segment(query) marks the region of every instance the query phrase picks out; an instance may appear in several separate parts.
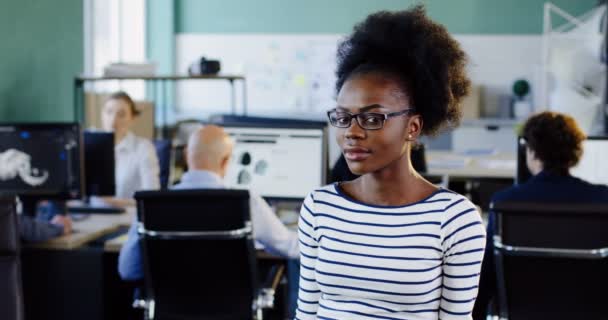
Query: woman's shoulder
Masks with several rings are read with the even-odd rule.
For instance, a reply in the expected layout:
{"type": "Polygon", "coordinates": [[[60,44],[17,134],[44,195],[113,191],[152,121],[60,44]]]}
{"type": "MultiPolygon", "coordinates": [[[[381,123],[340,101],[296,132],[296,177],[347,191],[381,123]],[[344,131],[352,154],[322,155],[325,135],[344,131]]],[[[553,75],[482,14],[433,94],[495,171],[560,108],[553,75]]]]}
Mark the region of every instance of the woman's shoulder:
{"type": "Polygon", "coordinates": [[[469,199],[463,195],[448,189],[440,188],[438,192],[440,192],[443,198],[447,199],[446,207],[445,211],[458,210],[464,208],[475,208],[477,211],[477,206],[469,199]]]}
{"type": "Polygon", "coordinates": [[[336,184],[332,182],[332,184],[325,185],[320,187],[313,190],[308,194],[307,198],[309,198],[312,200],[314,200],[324,195],[336,196],[340,196],[336,188],[336,184]]]}

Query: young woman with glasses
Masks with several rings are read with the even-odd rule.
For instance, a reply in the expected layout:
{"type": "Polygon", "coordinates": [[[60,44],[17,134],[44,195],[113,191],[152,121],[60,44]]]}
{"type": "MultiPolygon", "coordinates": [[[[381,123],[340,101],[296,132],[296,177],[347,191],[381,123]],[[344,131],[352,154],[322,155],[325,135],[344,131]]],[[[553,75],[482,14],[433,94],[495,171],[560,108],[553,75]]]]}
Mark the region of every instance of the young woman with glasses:
{"type": "Polygon", "coordinates": [[[430,20],[421,6],[405,11],[375,13],[366,18],[338,48],[337,105],[327,113],[330,123],[337,128],[336,138],[351,171],[361,177],[351,181],[332,184],[314,191],[304,200],[299,223],[301,258],[301,274],[296,319],[469,319],[477,293],[478,277],[485,244],[485,232],[475,206],[464,197],[445,189],[439,188],[427,181],[414,170],[410,161],[410,149],[420,135],[433,135],[443,128],[457,124],[461,115],[460,104],[471,84],[465,73],[466,58],[458,43],[450,36],[444,27],[430,20]]]}

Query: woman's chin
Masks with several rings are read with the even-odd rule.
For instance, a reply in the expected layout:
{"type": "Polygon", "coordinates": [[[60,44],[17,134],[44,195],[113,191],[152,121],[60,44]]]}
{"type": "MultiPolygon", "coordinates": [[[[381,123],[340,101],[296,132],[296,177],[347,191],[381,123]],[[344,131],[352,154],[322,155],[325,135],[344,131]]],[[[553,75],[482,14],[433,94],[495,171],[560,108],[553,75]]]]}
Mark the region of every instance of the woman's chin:
{"type": "Polygon", "coordinates": [[[360,176],[370,172],[366,165],[363,165],[365,164],[358,162],[354,162],[356,163],[348,163],[349,170],[354,174],[360,176]]]}

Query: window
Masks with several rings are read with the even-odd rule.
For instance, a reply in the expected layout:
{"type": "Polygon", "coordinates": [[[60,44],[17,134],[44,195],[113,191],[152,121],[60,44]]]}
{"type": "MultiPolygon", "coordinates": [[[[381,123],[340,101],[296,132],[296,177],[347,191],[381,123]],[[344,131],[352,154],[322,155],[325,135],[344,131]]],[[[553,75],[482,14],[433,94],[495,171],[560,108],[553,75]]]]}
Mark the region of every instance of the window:
{"type": "MultiPolygon", "coordinates": [[[[111,63],[121,62],[130,63],[142,63],[146,61],[145,44],[145,12],[146,0],[84,0],[84,30],[85,74],[92,75],[103,75],[104,68],[111,63]]],[[[123,90],[127,92],[135,99],[143,99],[145,94],[145,86],[143,81],[106,81],[87,84],[86,90],[102,93],[123,90]]]]}

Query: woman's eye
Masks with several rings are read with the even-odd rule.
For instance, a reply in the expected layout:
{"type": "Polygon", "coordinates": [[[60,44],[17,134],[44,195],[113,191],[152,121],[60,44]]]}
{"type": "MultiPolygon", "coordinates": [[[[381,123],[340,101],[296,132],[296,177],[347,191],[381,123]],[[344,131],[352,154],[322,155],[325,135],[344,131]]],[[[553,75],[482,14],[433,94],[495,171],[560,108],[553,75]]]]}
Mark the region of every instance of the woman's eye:
{"type": "Polygon", "coordinates": [[[337,118],[337,122],[341,124],[347,124],[349,122],[349,118],[345,116],[342,116],[337,118]]]}
{"type": "Polygon", "coordinates": [[[349,116],[344,114],[337,114],[335,117],[337,123],[344,124],[349,122],[349,116]]]}
{"type": "Polygon", "coordinates": [[[381,120],[377,117],[373,116],[369,116],[365,118],[365,122],[369,124],[376,124],[381,120]]]}

